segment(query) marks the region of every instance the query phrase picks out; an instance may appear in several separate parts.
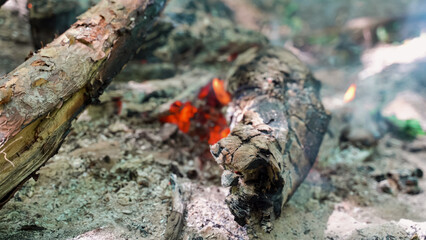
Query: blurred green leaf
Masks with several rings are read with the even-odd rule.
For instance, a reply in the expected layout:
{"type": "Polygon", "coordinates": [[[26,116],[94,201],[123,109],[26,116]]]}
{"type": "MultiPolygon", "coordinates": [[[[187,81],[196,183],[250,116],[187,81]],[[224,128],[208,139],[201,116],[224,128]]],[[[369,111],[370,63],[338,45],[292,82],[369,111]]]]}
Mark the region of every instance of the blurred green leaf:
{"type": "Polygon", "coordinates": [[[297,12],[298,8],[298,7],[297,3],[294,2],[290,2],[285,8],[285,16],[290,17],[297,12]]]}
{"type": "Polygon", "coordinates": [[[386,119],[402,133],[406,135],[407,136],[414,138],[420,135],[424,135],[426,134],[424,130],[422,128],[419,121],[414,119],[402,120],[399,119],[394,116],[386,117],[386,119]]]}

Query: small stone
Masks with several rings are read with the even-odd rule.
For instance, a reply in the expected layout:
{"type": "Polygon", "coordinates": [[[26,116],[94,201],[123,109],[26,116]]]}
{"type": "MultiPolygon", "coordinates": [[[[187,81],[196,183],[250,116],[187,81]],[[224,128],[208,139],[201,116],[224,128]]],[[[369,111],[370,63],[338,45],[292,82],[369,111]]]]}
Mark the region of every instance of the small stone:
{"type": "Polygon", "coordinates": [[[339,141],[340,141],[341,146],[343,143],[348,143],[359,148],[365,148],[372,147],[377,145],[378,141],[375,137],[372,132],[367,129],[361,127],[347,126],[342,130],[339,141]]]}
{"type": "Polygon", "coordinates": [[[123,123],[119,121],[116,122],[111,125],[110,125],[108,129],[113,133],[121,132],[125,132],[129,131],[129,128],[123,123]]]}
{"type": "Polygon", "coordinates": [[[394,180],[390,179],[386,179],[380,182],[379,183],[379,188],[382,192],[390,194],[396,195],[398,191],[398,185],[394,180]]]}
{"type": "Polygon", "coordinates": [[[161,129],[160,128],[159,136],[162,141],[164,141],[170,138],[178,129],[178,127],[176,125],[168,123],[165,123],[161,129]]]}
{"type": "Polygon", "coordinates": [[[145,187],[149,187],[150,183],[149,184],[149,179],[146,179],[148,178],[142,176],[138,176],[137,179],[137,183],[142,186],[145,187]]]}
{"type": "Polygon", "coordinates": [[[129,215],[133,213],[133,211],[129,209],[125,209],[121,211],[124,215],[125,214],[129,215]]]}
{"type": "Polygon", "coordinates": [[[32,197],[34,193],[33,190],[29,190],[31,191],[28,191],[26,195],[27,195],[27,197],[31,198],[32,197]]]}

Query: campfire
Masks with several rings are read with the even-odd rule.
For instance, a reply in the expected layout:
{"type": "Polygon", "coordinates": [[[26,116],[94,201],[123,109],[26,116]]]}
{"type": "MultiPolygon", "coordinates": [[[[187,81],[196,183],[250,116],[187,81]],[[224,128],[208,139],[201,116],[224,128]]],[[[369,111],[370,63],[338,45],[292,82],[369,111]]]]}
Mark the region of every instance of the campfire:
{"type": "Polygon", "coordinates": [[[328,1],[246,0],[94,0],[0,0],[0,239],[160,239],[173,240],[228,239],[232,240],[325,239],[426,239],[425,192],[426,115],[425,107],[426,20],[422,1],[398,0],[375,4],[371,1],[328,1]]]}

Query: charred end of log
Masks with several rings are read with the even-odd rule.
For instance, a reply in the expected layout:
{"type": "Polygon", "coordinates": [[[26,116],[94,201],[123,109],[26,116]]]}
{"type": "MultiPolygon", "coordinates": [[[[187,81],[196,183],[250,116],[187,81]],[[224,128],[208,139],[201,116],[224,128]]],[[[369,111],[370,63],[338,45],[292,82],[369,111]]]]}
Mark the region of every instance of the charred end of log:
{"type": "Polygon", "coordinates": [[[212,153],[215,157],[218,163],[224,168],[224,172],[222,176],[222,185],[230,188],[230,194],[226,197],[226,202],[239,225],[245,225],[250,222],[250,218],[254,216],[257,219],[269,219],[280,215],[283,198],[281,194],[285,183],[281,173],[282,156],[279,144],[273,136],[272,128],[266,124],[253,124],[247,116],[244,120],[236,125],[230,135],[220,141],[212,147],[212,153]]]}
{"type": "Polygon", "coordinates": [[[320,83],[313,78],[306,66],[290,53],[281,49],[269,49],[258,54],[237,68],[233,73],[229,74],[228,89],[234,96],[233,103],[230,107],[232,113],[231,134],[211,147],[211,151],[217,162],[224,170],[222,177],[222,185],[230,188],[230,193],[227,197],[226,201],[235,219],[240,225],[261,223],[264,230],[268,232],[272,229],[271,221],[280,216],[282,206],[291,196],[305,178],[314,163],[324,134],[327,128],[330,117],[325,111],[320,101],[319,95],[320,83]]]}

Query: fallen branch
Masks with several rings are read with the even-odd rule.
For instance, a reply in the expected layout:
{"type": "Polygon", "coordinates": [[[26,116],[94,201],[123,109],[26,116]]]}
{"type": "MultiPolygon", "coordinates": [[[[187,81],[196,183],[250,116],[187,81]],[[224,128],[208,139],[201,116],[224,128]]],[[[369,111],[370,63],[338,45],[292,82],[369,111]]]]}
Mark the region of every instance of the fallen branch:
{"type": "Polygon", "coordinates": [[[172,174],[170,178],[170,184],[172,188],[172,211],[168,217],[167,224],[164,236],[164,240],[176,240],[180,237],[182,229],[184,225],[184,218],[187,206],[187,198],[181,184],[179,183],[176,175],[172,174]]]}
{"type": "Polygon", "coordinates": [[[238,60],[246,61],[230,74],[228,81],[228,89],[234,96],[233,102],[228,111],[232,113],[231,131],[230,135],[211,147],[212,154],[225,171],[222,176],[222,185],[230,187],[230,193],[225,200],[237,222],[241,225],[260,222],[265,231],[270,231],[272,227],[271,221],[280,215],[282,206],[291,196],[304,179],[314,163],[324,134],[327,128],[329,117],[324,110],[319,98],[320,83],[314,79],[306,66],[290,53],[282,49],[270,49],[258,54],[254,53],[249,56],[240,56],[238,60]]]}
{"type": "Polygon", "coordinates": [[[35,54],[15,70],[0,79],[0,130],[1,150],[4,156],[0,156],[0,207],[11,197],[16,187],[41,166],[52,156],[56,153],[68,132],[72,121],[89,103],[95,101],[116,74],[120,72],[123,66],[139,48],[146,32],[150,28],[165,5],[166,0],[129,0],[113,1],[103,0],[80,17],[78,21],[68,30],[35,54]]]}

